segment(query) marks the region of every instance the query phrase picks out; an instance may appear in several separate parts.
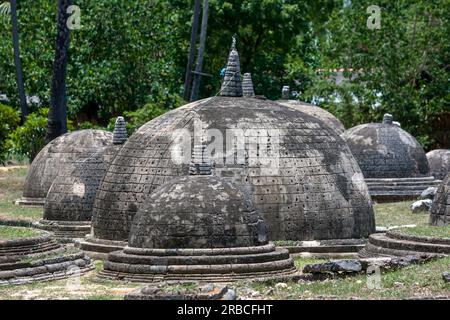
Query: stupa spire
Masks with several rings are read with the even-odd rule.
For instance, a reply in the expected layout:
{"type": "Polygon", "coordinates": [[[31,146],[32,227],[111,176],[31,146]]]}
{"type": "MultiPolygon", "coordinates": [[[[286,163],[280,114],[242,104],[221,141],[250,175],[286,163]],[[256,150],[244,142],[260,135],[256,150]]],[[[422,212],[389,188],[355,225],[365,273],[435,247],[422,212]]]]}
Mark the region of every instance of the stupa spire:
{"type": "Polygon", "coordinates": [[[255,96],[251,73],[245,73],[243,77],[242,88],[244,97],[251,97],[255,96]]]}
{"type": "Polygon", "coordinates": [[[124,144],[127,139],[128,138],[126,128],[126,124],[124,119],[122,116],[118,116],[116,120],[114,129],[113,134],[113,144],[124,144]]]}
{"type": "Polygon", "coordinates": [[[393,124],[393,116],[391,114],[385,113],[387,114],[384,114],[383,120],[383,124],[393,124]]]}
{"type": "Polygon", "coordinates": [[[189,169],[189,175],[212,175],[211,161],[207,154],[207,150],[206,146],[202,144],[197,144],[199,145],[194,145],[194,149],[192,155],[192,157],[189,169]]]}
{"type": "Polygon", "coordinates": [[[290,96],[290,87],[288,86],[283,86],[282,91],[282,99],[285,100],[289,100],[290,96]]]}
{"type": "Polygon", "coordinates": [[[236,48],[236,38],[234,35],[228,59],[227,65],[225,70],[225,74],[220,93],[221,96],[241,97],[243,96],[241,76],[240,73],[240,61],[238,52],[236,48]]]}

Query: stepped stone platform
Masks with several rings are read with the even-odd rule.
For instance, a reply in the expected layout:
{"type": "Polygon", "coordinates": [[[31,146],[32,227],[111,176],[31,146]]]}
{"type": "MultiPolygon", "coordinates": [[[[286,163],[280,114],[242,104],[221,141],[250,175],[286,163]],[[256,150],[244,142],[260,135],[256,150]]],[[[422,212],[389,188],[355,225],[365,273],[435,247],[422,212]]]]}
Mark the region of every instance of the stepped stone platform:
{"type": "Polygon", "coordinates": [[[67,247],[60,244],[47,232],[43,232],[43,234],[38,236],[12,240],[0,241],[0,285],[22,284],[29,283],[36,281],[43,281],[60,279],[84,273],[93,269],[90,258],[83,253],[76,249],[67,247]]]}
{"type": "Polygon", "coordinates": [[[388,256],[404,256],[421,254],[432,255],[450,255],[450,238],[439,238],[420,236],[409,235],[396,230],[394,231],[389,231],[385,233],[373,234],[369,237],[369,241],[365,248],[359,252],[359,257],[388,256]]]}
{"type": "Polygon", "coordinates": [[[104,269],[99,273],[99,277],[104,278],[137,282],[153,282],[174,280],[179,281],[200,281],[221,282],[225,281],[270,279],[294,275],[297,271],[287,250],[276,248],[272,243],[265,246],[225,248],[197,249],[149,249],[130,247],[125,247],[123,251],[114,252],[110,254],[104,264],[104,269]]]}
{"type": "Polygon", "coordinates": [[[117,241],[100,239],[96,238],[91,235],[87,235],[83,240],[75,240],[75,246],[84,252],[93,259],[103,260],[107,259],[109,253],[120,250],[124,249],[127,245],[127,241],[117,241]]]}
{"type": "Polygon", "coordinates": [[[90,221],[55,221],[42,219],[40,221],[33,223],[32,227],[39,229],[45,230],[53,233],[54,237],[63,242],[72,242],[76,239],[83,239],[86,235],[90,233],[91,225],[90,221]]]}
{"type": "Polygon", "coordinates": [[[437,187],[441,181],[437,180],[433,177],[416,177],[414,178],[366,178],[365,181],[368,187],[372,200],[375,200],[379,202],[388,201],[396,201],[416,199],[427,187],[437,187]]]}

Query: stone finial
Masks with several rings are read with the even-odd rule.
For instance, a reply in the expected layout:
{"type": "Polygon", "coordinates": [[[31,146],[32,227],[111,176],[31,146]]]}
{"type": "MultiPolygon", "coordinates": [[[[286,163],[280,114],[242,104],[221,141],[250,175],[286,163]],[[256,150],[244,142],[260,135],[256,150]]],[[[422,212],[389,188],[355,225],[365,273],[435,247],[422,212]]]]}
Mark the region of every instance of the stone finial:
{"type": "Polygon", "coordinates": [[[221,96],[242,97],[243,95],[242,88],[242,84],[240,72],[240,61],[238,52],[236,49],[236,40],[233,36],[233,41],[226,68],[225,74],[220,93],[221,96]]]}
{"type": "Polygon", "coordinates": [[[383,124],[388,124],[392,125],[393,123],[393,116],[390,114],[384,114],[383,120],[383,124]]]}
{"type": "Polygon", "coordinates": [[[242,86],[243,96],[246,97],[254,97],[255,95],[252,79],[251,73],[245,73],[243,79],[242,86]]]}
{"type": "Polygon", "coordinates": [[[194,149],[192,154],[192,158],[189,170],[190,175],[212,175],[211,161],[207,154],[207,150],[205,145],[194,145],[194,149]]]}
{"type": "Polygon", "coordinates": [[[117,145],[118,144],[122,144],[126,141],[128,136],[127,137],[126,124],[124,119],[122,116],[118,116],[116,120],[114,129],[113,134],[113,144],[117,145]]]}
{"type": "Polygon", "coordinates": [[[288,86],[283,86],[282,91],[282,99],[285,100],[289,100],[290,96],[290,87],[288,86]]]}

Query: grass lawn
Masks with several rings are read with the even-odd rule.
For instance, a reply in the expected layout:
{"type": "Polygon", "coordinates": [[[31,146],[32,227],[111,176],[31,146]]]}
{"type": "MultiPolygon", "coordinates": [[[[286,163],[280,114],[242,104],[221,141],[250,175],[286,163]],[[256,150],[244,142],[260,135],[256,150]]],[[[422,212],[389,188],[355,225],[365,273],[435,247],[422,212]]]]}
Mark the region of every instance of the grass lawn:
{"type": "Polygon", "coordinates": [[[36,221],[41,219],[43,215],[43,209],[41,208],[17,206],[12,202],[22,196],[22,190],[27,172],[27,168],[16,168],[8,171],[0,170],[0,220],[13,220],[36,221]]]}
{"type": "Polygon", "coordinates": [[[38,230],[29,228],[4,226],[0,225],[0,241],[25,238],[30,237],[34,237],[40,235],[44,233],[38,230]]]}
{"type": "Polygon", "coordinates": [[[432,237],[449,238],[450,240],[450,226],[438,226],[420,225],[416,226],[418,227],[408,228],[402,228],[400,232],[404,233],[417,236],[427,236],[432,237]]]}
{"type": "MultiPolygon", "coordinates": [[[[386,273],[382,273],[379,277],[363,275],[338,279],[329,279],[325,281],[304,282],[291,284],[285,289],[275,289],[274,284],[258,283],[250,284],[251,288],[261,293],[256,299],[359,299],[400,299],[426,297],[434,296],[435,297],[444,296],[450,298],[450,284],[443,281],[442,277],[442,273],[446,271],[450,271],[450,257],[433,261],[426,264],[409,266],[403,269],[386,273]]],[[[244,288],[246,284],[240,283],[237,290],[244,288]]],[[[297,262],[303,258],[298,258],[296,264],[301,266],[303,262],[297,262]]]]}
{"type": "Polygon", "coordinates": [[[394,226],[409,225],[413,224],[418,225],[427,225],[428,223],[429,213],[412,213],[410,206],[415,200],[410,200],[412,201],[407,201],[391,203],[376,203],[374,206],[376,226],[389,227],[394,226]]]}

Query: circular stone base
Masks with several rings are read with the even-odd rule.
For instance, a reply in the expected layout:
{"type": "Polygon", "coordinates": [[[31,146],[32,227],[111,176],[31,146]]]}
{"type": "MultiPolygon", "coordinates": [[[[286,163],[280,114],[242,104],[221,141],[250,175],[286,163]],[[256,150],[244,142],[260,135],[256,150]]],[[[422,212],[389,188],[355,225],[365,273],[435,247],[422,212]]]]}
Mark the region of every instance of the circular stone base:
{"type": "Polygon", "coordinates": [[[365,181],[368,187],[372,199],[379,202],[398,201],[416,199],[427,187],[437,187],[441,181],[433,178],[435,177],[419,177],[417,178],[366,178],[365,181]]]}
{"type": "Polygon", "coordinates": [[[140,288],[126,295],[124,300],[231,300],[236,298],[234,291],[229,289],[226,285],[221,285],[207,284],[202,286],[198,286],[198,283],[187,283],[186,285],[174,283],[175,284],[168,284],[161,286],[157,286],[151,285],[140,288]]]}
{"type": "Polygon", "coordinates": [[[173,280],[182,281],[201,281],[220,282],[225,281],[270,279],[292,275],[297,271],[286,249],[277,249],[273,244],[255,247],[208,249],[145,249],[126,247],[121,251],[110,253],[104,264],[104,270],[100,272],[99,276],[105,278],[141,282],[153,282],[173,280]]]}
{"type": "Polygon", "coordinates": [[[54,280],[78,275],[93,269],[90,258],[77,249],[65,247],[54,240],[49,232],[44,232],[44,235],[40,236],[10,240],[0,242],[0,285],[23,284],[38,281],[54,280]]]}
{"type": "Polygon", "coordinates": [[[84,251],[87,255],[93,259],[106,260],[110,252],[118,251],[123,249],[127,246],[127,242],[122,241],[118,241],[106,240],[95,238],[88,234],[83,240],[75,240],[75,246],[84,251]]]}
{"type": "Polygon", "coordinates": [[[274,242],[278,247],[287,249],[292,256],[313,257],[337,258],[357,256],[358,251],[364,248],[367,241],[366,239],[337,239],[335,240],[302,241],[287,242],[287,241],[274,242]]]}
{"type": "Polygon", "coordinates": [[[450,255],[450,238],[436,238],[421,236],[408,235],[399,231],[389,231],[386,233],[374,234],[369,237],[369,241],[365,248],[358,253],[360,257],[389,256],[402,256],[422,254],[450,255]]]}
{"type": "Polygon", "coordinates": [[[18,199],[13,203],[16,205],[25,206],[29,206],[44,207],[45,202],[45,198],[27,198],[23,197],[19,199],[18,199]]]}
{"type": "Polygon", "coordinates": [[[83,239],[86,235],[90,233],[91,223],[90,221],[53,221],[43,219],[33,224],[33,227],[44,230],[49,231],[53,233],[55,237],[61,240],[72,241],[75,239],[83,239]]]}

